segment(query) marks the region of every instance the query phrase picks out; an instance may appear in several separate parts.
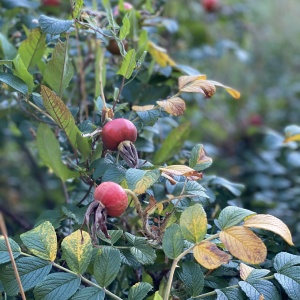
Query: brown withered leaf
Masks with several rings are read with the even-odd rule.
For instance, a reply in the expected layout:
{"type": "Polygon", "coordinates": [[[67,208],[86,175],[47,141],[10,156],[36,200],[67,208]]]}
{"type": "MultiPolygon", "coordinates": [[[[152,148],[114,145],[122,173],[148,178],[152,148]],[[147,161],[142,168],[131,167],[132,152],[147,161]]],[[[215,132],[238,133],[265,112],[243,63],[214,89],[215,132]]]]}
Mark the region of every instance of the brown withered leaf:
{"type": "Polygon", "coordinates": [[[148,205],[147,206],[144,211],[145,214],[149,215],[153,213],[154,213],[154,212],[156,209],[156,203],[157,203],[154,197],[152,196],[150,196],[148,205]]]}
{"type": "Polygon", "coordinates": [[[184,111],[185,111],[186,107],[185,101],[179,97],[176,97],[165,100],[155,102],[167,112],[172,115],[177,116],[183,115],[184,111]]]}
{"type": "Polygon", "coordinates": [[[136,106],[132,106],[132,110],[137,111],[146,111],[151,110],[156,106],[152,105],[138,106],[134,105],[136,106]]]}
{"type": "Polygon", "coordinates": [[[219,267],[223,264],[227,264],[228,262],[231,258],[231,256],[218,248],[214,243],[208,241],[204,241],[199,244],[195,246],[193,250],[193,254],[198,263],[208,269],[215,269],[219,267]]]}
{"type": "Polygon", "coordinates": [[[181,89],[186,86],[197,80],[205,80],[207,79],[206,75],[204,75],[198,74],[200,75],[186,76],[180,76],[178,80],[178,88],[181,89]]]}

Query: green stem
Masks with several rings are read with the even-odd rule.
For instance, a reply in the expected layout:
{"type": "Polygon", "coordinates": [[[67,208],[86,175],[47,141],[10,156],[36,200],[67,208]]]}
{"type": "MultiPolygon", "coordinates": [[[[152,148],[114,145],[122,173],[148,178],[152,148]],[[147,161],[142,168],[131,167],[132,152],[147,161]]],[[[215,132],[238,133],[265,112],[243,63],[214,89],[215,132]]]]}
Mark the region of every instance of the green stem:
{"type": "MultiPolygon", "coordinates": [[[[195,244],[183,252],[176,258],[173,261],[171,268],[167,285],[165,294],[163,300],[168,300],[169,298],[170,293],[174,276],[175,270],[179,261],[186,255],[191,251],[193,250],[193,248],[198,244],[195,244]]],[[[213,235],[203,241],[209,241],[214,239],[218,237],[220,233],[216,233],[218,234],[213,235]]]]}

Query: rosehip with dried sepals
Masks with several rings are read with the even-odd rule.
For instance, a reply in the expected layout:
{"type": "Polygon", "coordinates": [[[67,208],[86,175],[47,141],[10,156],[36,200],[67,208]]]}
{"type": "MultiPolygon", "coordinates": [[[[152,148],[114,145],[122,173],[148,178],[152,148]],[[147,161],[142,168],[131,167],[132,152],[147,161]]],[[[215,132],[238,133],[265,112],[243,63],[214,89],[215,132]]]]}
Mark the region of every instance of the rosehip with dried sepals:
{"type": "Polygon", "coordinates": [[[94,200],[102,203],[104,206],[106,210],[108,215],[112,217],[119,217],[126,209],[128,205],[128,199],[127,194],[123,188],[118,184],[113,182],[103,182],[95,189],[94,194],[94,200]]]}
{"type": "Polygon", "coordinates": [[[133,123],[130,121],[126,119],[121,118],[119,119],[115,119],[105,124],[102,130],[102,141],[105,149],[111,150],[113,151],[117,151],[118,149],[119,144],[125,141],[129,141],[133,143],[136,141],[137,137],[137,130],[133,123]]]}

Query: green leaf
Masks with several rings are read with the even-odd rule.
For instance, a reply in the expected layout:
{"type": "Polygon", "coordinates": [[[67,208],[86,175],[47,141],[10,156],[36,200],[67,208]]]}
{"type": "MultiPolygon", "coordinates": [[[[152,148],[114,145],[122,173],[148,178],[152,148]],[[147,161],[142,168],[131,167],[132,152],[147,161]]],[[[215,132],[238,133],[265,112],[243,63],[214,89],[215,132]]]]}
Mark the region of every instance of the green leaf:
{"type": "Polygon", "coordinates": [[[130,248],[130,250],[131,254],[136,258],[138,262],[145,265],[149,264],[153,264],[156,258],[156,253],[154,249],[150,246],[147,243],[147,238],[137,237],[129,233],[125,233],[125,235],[128,241],[134,246],[130,248]]]}
{"type": "Polygon", "coordinates": [[[20,235],[21,240],[31,253],[43,259],[47,260],[54,261],[56,257],[57,247],[57,239],[55,231],[52,225],[48,220],[37,227],[27,232],[20,235]]]}
{"type": "Polygon", "coordinates": [[[259,299],[262,294],[265,300],[280,300],[281,298],[275,286],[270,281],[264,280],[258,280],[250,283],[249,282],[241,281],[238,283],[241,288],[248,298],[253,299],[259,299]]]}
{"type": "Polygon", "coordinates": [[[20,54],[19,53],[13,61],[14,67],[14,75],[15,75],[24,81],[28,88],[28,92],[31,93],[34,87],[33,77],[27,70],[27,69],[20,56],[20,54]]]}
{"type": "Polygon", "coordinates": [[[287,269],[285,269],[279,273],[274,274],[275,278],[280,284],[291,299],[295,300],[299,299],[300,289],[300,267],[298,266],[294,266],[287,269]]]}
{"type": "MultiPolygon", "coordinates": [[[[47,261],[34,257],[21,257],[16,260],[16,264],[22,284],[24,291],[28,291],[42,281],[49,273],[52,267],[52,265],[47,261]]],[[[0,271],[0,279],[3,284],[5,292],[10,296],[17,295],[19,292],[19,288],[12,265],[8,264],[0,271]]]]}
{"type": "Polygon", "coordinates": [[[122,25],[123,24],[121,28],[120,27],[119,38],[120,40],[124,40],[130,32],[130,21],[128,17],[129,16],[125,16],[122,21],[122,25]]]}
{"type": "Polygon", "coordinates": [[[283,270],[287,269],[293,266],[300,264],[300,256],[295,255],[285,252],[281,252],[276,255],[274,259],[274,267],[279,273],[283,270]]]}
{"type": "Polygon", "coordinates": [[[270,270],[264,269],[253,269],[251,273],[250,273],[245,281],[250,283],[254,281],[258,280],[270,273],[270,270]]]}
{"type": "Polygon", "coordinates": [[[182,281],[185,286],[186,290],[189,294],[189,295],[194,296],[200,295],[203,289],[204,285],[204,275],[199,264],[197,264],[194,262],[184,262],[182,265],[182,270],[179,274],[180,277],[182,281]]]}
{"type": "Polygon", "coordinates": [[[127,79],[129,79],[131,76],[136,66],[136,62],[135,60],[136,54],[134,49],[131,49],[125,56],[124,60],[123,60],[120,68],[117,73],[118,74],[123,76],[127,79]]]}
{"type": "Polygon", "coordinates": [[[213,161],[210,157],[206,156],[205,149],[204,151],[204,147],[202,144],[198,144],[194,146],[191,152],[191,157],[189,160],[189,166],[197,171],[201,171],[207,168],[211,165],[213,161]]]}
{"type": "Polygon", "coordinates": [[[218,218],[217,223],[219,228],[223,230],[239,224],[241,222],[248,216],[252,215],[256,213],[249,210],[234,206],[228,206],[222,210],[218,218]]]}
{"type": "Polygon", "coordinates": [[[0,72],[0,82],[2,82],[6,84],[17,91],[23,94],[27,94],[28,92],[28,88],[24,81],[22,80],[18,77],[10,73],[6,73],[0,72]]]}
{"type": "Polygon", "coordinates": [[[206,234],[207,230],[207,219],[206,214],[203,208],[200,204],[199,205],[198,203],[194,205],[189,207],[184,211],[182,213],[180,219],[180,225],[181,231],[185,239],[193,243],[197,243],[201,242],[204,238],[206,234]]]}
{"type": "Polygon", "coordinates": [[[161,147],[155,154],[153,159],[153,163],[156,164],[160,164],[167,161],[168,159],[172,157],[179,152],[184,142],[187,138],[190,130],[191,124],[188,122],[186,122],[173,129],[166,138],[163,143],[161,147]]]}
{"type": "MultiPolygon", "coordinates": [[[[10,261],[10,257],[9,254],[4,237],[2,236],[0,236],[0,264],[2,264],[10,261]]],[[[11,238],[7,238],[9,239],[9,243],[11,247],[12,253],[14,258],[16,258],[21,254],[21,250],[19,245],[13,240],[11,238]]]]}
{"type": "Polygon", "coordinates": [[[89,264],[92,257],[92,253],[93,247],[91,241],[90,235],[85,231],[77,230],[68,236],[64,238],[61,244],[64,259],[65,259],[69,268],[74,272],[81,274],[85,272],[89,264]]]}
{"type": "Polygon", "coordinates": [[[62,207],[62,211],[67,218],[69,218],[73,220],[78,224],[82,224],[84,219],[84,216],[86,211],[86,207],[82,207],[80,208],[73,204],[67,204],[63,206],[62,207]]]}
{"type": "Polygon", "coordinates": [[[217,294],[217,300],[241,300],[245,299],[245,297],[241,290],[237,288],[233,288],[227,289],[226,288],[221,290],[219,289],[217,289],[215,290],[217,294]]]}
{"type": "Polygon", "coordinates": [[[137,53],[140,55],[143,55],[141,54],[148,50],[148,32],[146,30],[142,30],[139,36],[138,43],[138,49],[137,53]]]}
{"type": "Polygon", "coordinates": [[[158,170],[149,170],[147,171],[136,169],[131,168],[126,171],[126,179],[129,189],[130,189],[137,194],[141,194],[145,193],[147,189],[153,185],[158,179],[160,176],[160,171],[158,170]]]}
{"type": "Polygon", "coordinates": [[[84,1],[82,0],[72,0],[72,14],[73,18],[77,18],[79,17],[84,4],[84,1]]]}
{"type": "Polygon", "coordinates": [[[194,201],[201,200],[201,197],[208,198],[210,197],[205,193],[205,188],[196,181],[188,181],[187,183],[183,185],[184,190],[186,194],[192,195],[196,195],[199,197],[194,197],[192,198],[194,201]]]}
{"type": "Polygon", "coordinates": [[[54,134],[50,128],[47,124],[41,123],[38,128],[37,133],[37,147],[41,158],[44,164],[48,167],[60,178],[64,181],[70,178],[78,177],[78,172],[73,171],[69,169],[66,165],[64,165],[61,159],[61,155],[59,143],[54,134]]]}
{"type": "Polygon", "coordinates": [[[78,291],[71,299],[74,300],[104,300],[105,298],[105,293],[103,289],[101,289],[94,287],[87,287],[78,291]]]}
{"type": "Polygon", "coordinates": [[[154,109],[152,110],[142,111],[138,111],[136,112],[139,117],[144,124],[144,125],[148,126],[152,126],[156,123],[159,118],[161,114],[162,113],[158,110],[154,109]]]}
{"type": "Polygon", "coordinates": [[[111,284],[118,274],[120,269],[121,262],[120,253],[117,249],[107,246],[105,246],[98,250],[95,260],[94,265],[94,276],[96,280],[101,287],[106,287],[110,284],[111,284]]]}
{"type": "Polygon", "coordinates": [[[108,230],[108,233],[110,237],[110,239],[105,237],[104,233],[102,231],[98,233],[99,238],[104,241],[112,245],[116,243],[121,237],[123,235],[123,231],[121,230],[108,230]]]}
{"type": "Polygon", "coordinates": [[[44,210],[40,216],[39,216],[34,225],[35,228],[46,221],[49,221],[53,226],[56,230],[59,226],[60,228],[60,222],[62,221],[63,217],[63,215],[60,207],[56,207],[55,209],[51,210],[44,210]]]}
{"type": "Polygon", "coordinates": [[[281,252],[275,256],[274,261],[274,267],[279,272],[274,275],[276,279],[282,286],[288,295],[291,299],[295,300],[299,298],[300,290],[300,267],[295,265],[300,265],[300,256],[293,255],[285,252],[281,252]]]}
{"type": "Polygon", "coordinates": [[[125,178],[126,170],[118,165],[111,165],[104,173],[102,178],[102,182],[106,181],[110,181],[118,183],[121,183],[125,178]]]}
{"type": "Polygon", "coordinates": [[[159,291],[156,291],[154,296],[153,300],[162,300],[164,299],[160,296],[159,291]]]}
{"type": "Polygon", "coordinates": [[[81,136],[81,132],[75,124],[75,121],[71,113],[66,106],[63,101],[48,88],[42,84],[41,89],[41,94],[43,99],[44,105],[47,111],[55,121],[60,128],[64,130],[70,142],[75,148],[79,150],[84,158],[87,158],[90,152],[91,152],[91,148],[87,139],[81,136]]]}
{"type": "Polygon", "coordinates": [[[4,58],[5,59],[9,60],[14,58],[16,55],[17,50],[15,48],[9,41],[6,37],[6,36],[1,33],[0,34],[0,53],[4,58]]]}
{"type": "Polygon", "coordinates": [[[23,62],[26,67],[27,68],[32,67],[40,61],[45,51],[46,47],[46,35],[42,33],[40,29],[36,28],[31,31],[31,32],[27,39],[22,42],[19,48],[18,52],[20,55],[23,62]]]}
{"type": "Polygon", "coordinates": [[[58,41],[58,43],[56,44],[50,60],[47,64],[45,69],[43,73],[43,77],[46,82],[57,94],[61,96],[64,92],[68,86],[74,74],[74,70],[73,66],[70,62],[68,57],[68,53],[67,42],[58,41]]]}
{"type": "Polygon", "coordinates": [[[128,300],[140,300],[144,299],[147,295],[148,292],[152,290],[152,286],[148,283],[144,282],[139,282],[135,284],[134,284],[129,291],[128,298],[128,300]]]}
{"type": "Polygon", "coordinates": [[[75,22],[72,20],[60,20],[52,17],[44,16],[46,15],[41,15],[39,19],[39,23],[41,28],[44,33],[47,33],[53,35],[57,35],[67,31],[73,24],[75,22]]]}
{"type": "Polygon", "coordinates": [[[172,259],[174,259],[179,256],[182,252],[184,247],[184,241],[179,225],[175,224],[174,224],[169,227],[166,230],[164,234],[162,242],[162,246],[163,250],[167,256],[168,257],[172,259]]]}
{"type": "Polygon", "coordinates": [[[47,276],[44,281],[37,285],[34,290],[34,294],[35,300],[57,300],[68,299],[76,292],[80,285],[81,280],[79,276],[72,274],[62,272],[60,273],[53,273],[47,276]]]}
{"type": "Polygon", "coordinates": [[[210,180],[209,184],[211,185],[220,186],[226,189],[231,192],[234,196],[240,196],[245,188],[246,187],[242,184],[239,184],[231,182],[223,178],[219,177],[214,177],[214,178],[210,180]]]}

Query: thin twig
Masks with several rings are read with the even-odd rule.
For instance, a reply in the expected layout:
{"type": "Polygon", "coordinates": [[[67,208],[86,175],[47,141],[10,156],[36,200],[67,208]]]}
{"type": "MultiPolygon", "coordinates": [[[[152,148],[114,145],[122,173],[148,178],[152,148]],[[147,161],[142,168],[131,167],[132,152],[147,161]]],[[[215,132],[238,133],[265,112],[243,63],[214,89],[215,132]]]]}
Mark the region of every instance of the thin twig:
{"type": "Polygon", "coordinates": [[[69,202],[69,196],[66,184],[62,179],[62,184],[63,190],[65,197],[67,205],[69,202]]]}
{"type": "Polygon", "coordinates": [[[77,206],[81,205],[83,201],[87,198],[90,193],[93,186],[93,184],[90,184],[90,186],[87,192],[83,198],[77,203],[77,206]]]}
{"type": "MultiPolygon", "coordinates": [[[[168,300],[169,298],[170,293],[172,285],[174,274],[178,263],[181,259],[182,258],[193,250],[193,248],[198,244],[195,244],[183,252],[177,257],[174,259],[172,264],[171,268],[167,285],[165,293],[163,300],[168,300]]],[[[218,237],[220,233],[216,233],[218,234],[213,235],[203,241],[209,241],[214,239],[218,237]]]]}
{"type": "Polygon", "coordinates": [[[20,292],[21,295],[23,300],[26,300],[26,297],[23,288],[18,271],[16,264],[9,241],[6,228],[4,219],[2,214],[0,211],[0,228],[5,240],[6,245],[8,250],[12,265],[16,279],[17,280],[20,292]]]}

